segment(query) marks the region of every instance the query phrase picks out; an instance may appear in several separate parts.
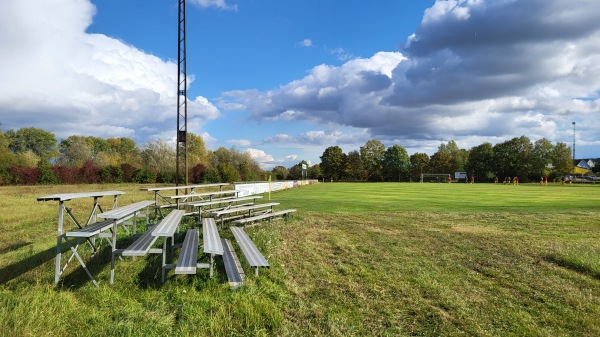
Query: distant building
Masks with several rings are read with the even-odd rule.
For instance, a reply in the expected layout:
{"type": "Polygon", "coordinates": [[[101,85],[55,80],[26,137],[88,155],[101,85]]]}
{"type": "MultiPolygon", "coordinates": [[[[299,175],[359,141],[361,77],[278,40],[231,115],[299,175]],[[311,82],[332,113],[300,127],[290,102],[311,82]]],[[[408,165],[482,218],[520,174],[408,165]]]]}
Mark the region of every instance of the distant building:
{"type": "Polygon", "coordinates": [[[585,175],[591,173],[594,165],[594,162],[591,160],[587,160],[581,159],[583,160],[579,160],[579,162],[575,161],[576,163],[573,173],[577,175],[585,175]],[[590,161],[591,163],[593,165],[590,165],[590,161]]]}

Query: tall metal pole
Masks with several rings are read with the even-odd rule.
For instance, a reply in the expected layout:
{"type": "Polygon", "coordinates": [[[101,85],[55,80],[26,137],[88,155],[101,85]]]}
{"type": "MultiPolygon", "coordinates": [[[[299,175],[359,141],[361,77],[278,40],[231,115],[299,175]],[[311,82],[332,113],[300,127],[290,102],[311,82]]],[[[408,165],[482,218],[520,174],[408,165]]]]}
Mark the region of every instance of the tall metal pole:
{"type": "Polygon", "coordinates": [[[187,87],[186,64],[186,0],[179,0],[178,31],[178,90],[177,94],[178,98],[177,107],[177,122],[176,163],[176,178],[175,176],[176,187],[183,183],[187,186],[188,182],[187,153],[187,87]],[[184,181],[180,182],[180,175],[184,176],[184,181]]]}
{"type": "Polygon", "coordinates": [[[576,138],[575,127],[576,123],[574,122],[572,122],[573,128],[573,161],[577,160],[576,159],[575,144],[576,146],[576,138]]]}

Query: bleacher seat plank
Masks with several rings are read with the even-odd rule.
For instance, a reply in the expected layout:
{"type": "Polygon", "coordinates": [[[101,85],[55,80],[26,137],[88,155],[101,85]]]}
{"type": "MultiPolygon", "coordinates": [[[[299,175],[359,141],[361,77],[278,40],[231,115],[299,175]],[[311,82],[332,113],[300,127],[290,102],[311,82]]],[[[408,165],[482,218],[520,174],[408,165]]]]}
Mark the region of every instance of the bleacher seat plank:
{"type": "Polygon", "coordinates": [[[151,205],[153,205],[156,203],[153,201],[146,200],[124,206],[98,214],[97,216],[102,218],[109,219],[120,219],[151,205]]]}
{"type": "Polygon", "coordinates": [[[267,261],[242,228],[233,226],[230,228],[248,263],[252,267],[270,267],[267,261]]]}
{"type": "Polygon", "coordinates": [[[184,240],[182,246],[180,254],[175,269],[175,274],[196,274],[199,235],[197,229],[188,229],[184,240]]]}
{"type": "Polygon", "coordinates": [[[223,248],[216,225],[214,218],[202,218],[203,230],[203,245],[204,253],[214,254],[219,255],[223,255],[223,248]]]}
{"type": "Polygon", "coordinates": [[[128,247],[122,252],[122,256],[145,256],[149,251],[152,246],[158,238],[157,236],[152,236],[152,229],[145,232],[128,247]]]}
{"type": "Polygon", "coordinates": [[[156,225],[152,231],[152,236],[169,236],[167,237],[173,236],[177,229],[182,218],[186,211],[180,210],[173,210],[168,214],[158,223],[156,225]]]}
{"type": "Polygon", "coordinates": [[[245,274],[241,266],[241,264],[229,240],[222,238],[222,246],[224,247],[223,260],[226,273],[231,288],[237,288],[241,286],[244,282],[245,274]]]}
{"type": "Polygon", "coordinates": [[[234,220],[233,223],[244,224],[251,222],[258,221],[258,220],[271,219],[280,216],[286,216],[291,213],[296,212],[296,209],[289,209],[287,210],[267,213],[251,217],[244,218],[242,219],[234,220]]]}
{"type": "Polygon", "coordinates": [[[72,237],[89,238],[93,236],[97,235],[113,226],[113,220],[106,220],[97,222],[77,230],[71,231],[64,234],[68,237],[72,237]]]}

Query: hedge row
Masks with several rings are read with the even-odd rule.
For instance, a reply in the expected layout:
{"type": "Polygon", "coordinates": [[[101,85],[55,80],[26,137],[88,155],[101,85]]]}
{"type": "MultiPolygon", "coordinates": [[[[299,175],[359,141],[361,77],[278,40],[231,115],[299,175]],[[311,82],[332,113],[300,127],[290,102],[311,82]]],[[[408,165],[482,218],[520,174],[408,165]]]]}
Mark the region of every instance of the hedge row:
{"type": "MultiPolygon", "coordinates": [[[[117,166],[112,166],[102,167],[98,166],[91,161],[88,161],[81,167],[62,166],[58,165],[53,166],[48,163],[41,163],[36,167],[29,167],[18,165],[11,165],[7,169],[0,171],[0,185],[24,185],[47,184],[126,183],[175,183],[175,172],[167,172],[153,171],[148,169],[135,167],[129,164],[124,164],[117,166]]],[[[198,164],[190,169],[189,178],[191,183],[218,182],[220,178],[218,173],[211,169],[207,169],[204,165],[198,164]]],[[[180,177],[181,182],[184,177],[180,177]]]]}

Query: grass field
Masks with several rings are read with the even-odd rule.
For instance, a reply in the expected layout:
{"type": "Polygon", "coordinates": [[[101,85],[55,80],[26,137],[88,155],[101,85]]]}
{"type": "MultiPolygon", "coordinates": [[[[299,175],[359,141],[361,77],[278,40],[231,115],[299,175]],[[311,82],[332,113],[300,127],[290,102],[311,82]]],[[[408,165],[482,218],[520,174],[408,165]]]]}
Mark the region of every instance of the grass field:
{"type": "MultiPolygon", "coordinates": [[[[36,202],[38,195],[89,190],[122,190],[128,193],[120,198],[120,205],[151,198],[150,193],[138,191],[139,185],[0,187],[0,336],[140,335],[147,336],[246,336],[600,336],[600,186],[523,185],[383,183],[325,183],[274,193],[270,197],[282,205],[278,207],[299,209],[291,220],[263,224],[246,230],[272,265],[255,277],[244,263],[249,276],[241,290],[229,290],[222,266],[211,280],[206,269],[191,277],[170,275],[164,286],[160,281],[160,256],[116,261],[116,284],[109,286],[110,254],[108,247],[87,264],[101,285],[96,289],[78,265],[72,262],[58,288],[53,286],[57,204],[36,202]]],[[[89,209],[89,200],[72,204],[73,209],[89,209]]],[[[222,236],[231,237],[230,231],[223,231],[222,236]]]]}

